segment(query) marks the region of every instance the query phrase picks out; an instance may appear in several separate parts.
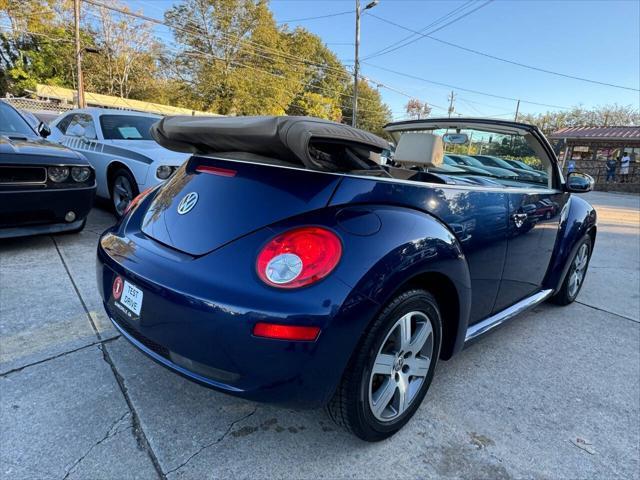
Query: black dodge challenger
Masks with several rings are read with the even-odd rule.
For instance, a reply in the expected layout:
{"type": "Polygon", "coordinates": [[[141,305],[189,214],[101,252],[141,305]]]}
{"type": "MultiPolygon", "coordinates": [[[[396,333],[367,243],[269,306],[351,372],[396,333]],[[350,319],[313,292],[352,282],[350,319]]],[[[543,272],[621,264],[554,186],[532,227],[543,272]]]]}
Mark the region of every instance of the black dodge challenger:
{"type": "Polygon", "coordinates": [[[50,132],[48,125],[42,123],[34,130],[21,114],[8,103],[0,101],[0,239],[38,234],[81,231],[84,226],[95,195],[96,186],[94,170],[82,155],[67,148],[44,139],[50,132]]]}

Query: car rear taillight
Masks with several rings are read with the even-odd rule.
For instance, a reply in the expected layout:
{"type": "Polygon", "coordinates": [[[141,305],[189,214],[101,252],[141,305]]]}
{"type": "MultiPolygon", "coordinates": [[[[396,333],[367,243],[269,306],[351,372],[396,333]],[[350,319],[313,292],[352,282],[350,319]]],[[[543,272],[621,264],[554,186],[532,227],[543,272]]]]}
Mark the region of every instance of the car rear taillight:
{"type": "Polygon", "coordinates": [[[329,275],[339,262],[342,252],[342,245],[338,236],[333,232],[327,229],[319,227],[301,227],[284,232],[271,240],[259,253],[256,264],[257,273],[261,280],[271,286],[281,288],[296,288],[312,284],[329,275]]]}
{"type": "Polygon", "coordinates": [[[196,167],[196,172],[209,174],[227,177],[234,177],[238,173],[234,170],[217,167],[210,166],[206,165],[200,165],[196,167]]]}
{"type": "Polygon", "coordinates": [[[146,197],[154,188],[155,187],[149,187],[135,197],[134,198],[126,207],[124,211],[123,215],[125,215],[130,211],[146,197]]]}
{"type": "Polygon", "coordinates": [[[253,333],[255,336],[282,340],[307,341],[312,341],[316,340],[320,332],[320,327],[308,326],[284,325],[259,322],[254,326],[253,333]]]}

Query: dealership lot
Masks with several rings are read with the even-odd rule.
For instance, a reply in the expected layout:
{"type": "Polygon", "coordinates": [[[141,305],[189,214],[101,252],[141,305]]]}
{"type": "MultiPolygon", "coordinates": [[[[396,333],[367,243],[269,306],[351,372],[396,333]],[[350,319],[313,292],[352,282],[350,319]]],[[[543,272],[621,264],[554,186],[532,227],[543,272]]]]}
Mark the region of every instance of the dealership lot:
{"type": "Polygon", "coordinates": [[[576,303],[563,309],[545,303],[467,349],[451,361],[439,364],[430,393],[413,420],[397,435],[379,444],[367,444],[337,429],[322,412],[287,410],[240,400],[195,385],[157,365],[120,338],[105,316],[95,284],[95,250],[98,234],[113,222],[113,216],[98,208],[92,211],[87,228],[80,234],[6,241],[0,244],[0,475],[7,478],[201,478],[205,477],[374,478],[432,476],[490,478],[533,477],[570,478],[601,477],[637,478],[640,467],[640,205],[638,196],[592,193],[585,196],[599,209],[599,233],[586,284],[576,303]]]}

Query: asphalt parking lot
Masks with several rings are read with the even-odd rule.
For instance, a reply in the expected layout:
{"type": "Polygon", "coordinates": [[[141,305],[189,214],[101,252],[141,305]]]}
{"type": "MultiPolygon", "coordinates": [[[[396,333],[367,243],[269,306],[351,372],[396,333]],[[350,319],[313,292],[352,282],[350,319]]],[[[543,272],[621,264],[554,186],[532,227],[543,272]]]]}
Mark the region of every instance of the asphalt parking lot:
{"type": "Polygon", "coordinates": [[[599,211],[598,239],[585,285],[577,303],[565,308],[542,304],[438,367],[432,388],[414,419],[398,435],[378,444],[367,444],[335,428],[322,411],[294,411],[240,400],[195,385],[161,368],[120,338],[105,316],[95,285],[95,248],[98,236],[114,219],[105,210],[93,209],[87,228],[81,233],[0,242],[0,477],[5,478],[200,478],[221,477],[274,478],[410,478],[435,476],[457,478],[639,478],[640,469],[640,199],[636,196],[593,193],[586,195],[599,211]]]}

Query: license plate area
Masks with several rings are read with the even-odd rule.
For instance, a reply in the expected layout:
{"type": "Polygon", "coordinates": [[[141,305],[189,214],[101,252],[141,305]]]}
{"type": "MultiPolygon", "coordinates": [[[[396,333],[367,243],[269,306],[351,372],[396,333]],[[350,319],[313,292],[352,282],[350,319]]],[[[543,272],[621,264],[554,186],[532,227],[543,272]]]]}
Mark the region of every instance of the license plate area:
{"type": "Polygon", "coordinates": [[[144,294],[142,290],[130,282],[122,279],[123,278],[119,276],[114,279],[112,291],[112,296],[114,305],[118,310],[122,314],[128,318],[134,320],[139,320],[141,312],[144,294]]]}

